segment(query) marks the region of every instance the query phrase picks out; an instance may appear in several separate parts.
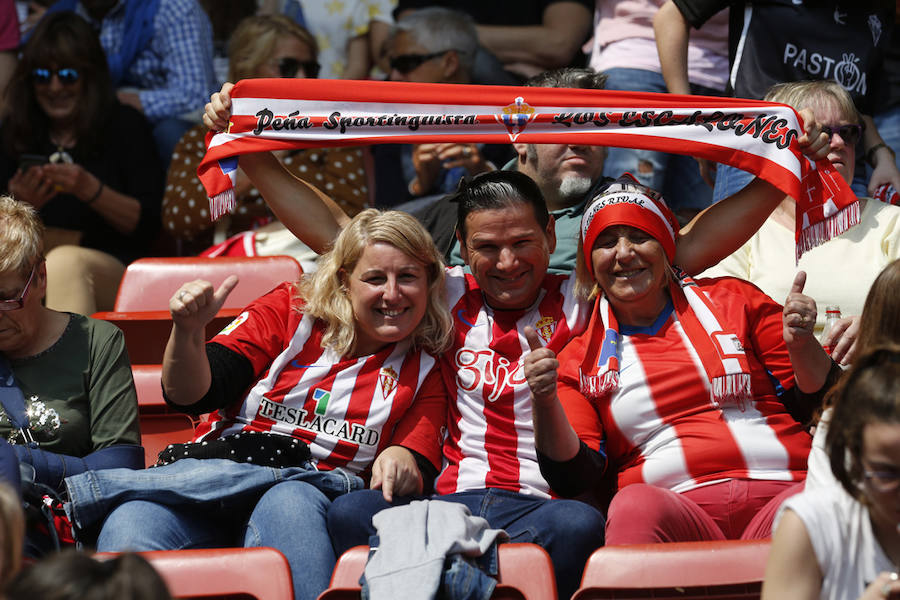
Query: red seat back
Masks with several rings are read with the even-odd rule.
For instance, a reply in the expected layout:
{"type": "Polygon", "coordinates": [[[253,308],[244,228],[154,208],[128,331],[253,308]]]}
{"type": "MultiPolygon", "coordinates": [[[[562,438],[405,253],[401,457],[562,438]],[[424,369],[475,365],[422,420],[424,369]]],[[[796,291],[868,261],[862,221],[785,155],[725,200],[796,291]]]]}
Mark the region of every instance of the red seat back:
{"type": "MultiPolygon", "coordinates": [[[[491,598],[499,600],[556,600],[557,596],[555,580],[552,563],[548,554],[539,546],[532,544],[507,543],[499,545],[499,565],[498,584],[491,598]]],[[[368,546],[358,546],[347,551],[339,558],[332,575],[329,589],[319,596],[319,600],[359,600],[360,594],[359,579],[364,570],[369,550],[368,546]]]]}
{"type": "Polygon", "coordinates": [[[158,454],[170,444],[187,442],[193,439],[195,424],[189,415],[175,413],[139,414],[139,421],[141,432],[141,442],[144,449],[145,459],[145,465],[150,466],[157,462],[158,454]]]}
{"type": "Polygon", "coordinates": [[[627,597],[633,599],[677,597],[683,600],[694,598],[743,599],[759,597],[770,546],[770,540],[753,540],[630,545],[604,547],[595,551],[587,562],[580,587],[572,600],[627,597]]]}
{"type": "MultiPolygon", "coordinates": [[[[220,598],[230,596],[247,596],[260,600],[293,600],[293,585],[288,562],[282,553],[272,548],[221,548],[141,552],[141,556],[147,559],[162,576],[174,598],[220,598]]],[[[97,558],[114,557],[115,553],[100,553],[97,558]]]]}
{"type": "Polygon", "coordinates": [[[129,264],[120,284],[114,308],[115,312],[168,310],[169,300],[174,293],[183,283],[196,279],[205,279],[217,287],[230,275],[236,274],[241,280],[229,296],[223,308],[242,308],[284,281],[296,281],[302,273],[300,265],[294,258],[287,256],[267,256],[263,257],[219,257],[215,258],[195,257],[143,258],[129,264]]]}

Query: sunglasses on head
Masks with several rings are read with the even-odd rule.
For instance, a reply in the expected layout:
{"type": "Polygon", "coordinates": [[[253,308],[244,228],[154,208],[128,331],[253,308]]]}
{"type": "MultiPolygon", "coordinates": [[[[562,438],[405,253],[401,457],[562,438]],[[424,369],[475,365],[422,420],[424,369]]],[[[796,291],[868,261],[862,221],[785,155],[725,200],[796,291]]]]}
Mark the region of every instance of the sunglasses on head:
{"type": "Polygon", "coordinates": [[[831,138],[836,132],[846,144],[851,146],[855,146],[859,140],[861,135],[862,127],[857,124],[848,124],[844,125],[837,125],[831,126],[822,124],[821,129],[831,138]]]}
{"type": "Polygon", "coordinates": [[[301,61],[294,58],[286,57],[278,60],[278,68],[280,76],[284,78],[292,78],[296,77],[298,72],[302,69],[303,75],[307,78],[317,78],[320,68],[319,62],[313,61],[301,61]]]}
{"type": "Polygon", "coordinates": [[[389,59],[390,68],[404,75],[414,70],[424,63],[428,61],[441,56],[452,50],[447,50],[426,54],[406,54],[393,57],[389,59]]]}
{"type": "Polygon", "coordinates": [[[44,68],[35,68],[32,72],[32,76],[34,83],[42,85],[49,84],[54,74],[56,75],[62,85],[71,85],[77,82],[81,76],[76,68],[62,68],[55,70],[44,68]]]}

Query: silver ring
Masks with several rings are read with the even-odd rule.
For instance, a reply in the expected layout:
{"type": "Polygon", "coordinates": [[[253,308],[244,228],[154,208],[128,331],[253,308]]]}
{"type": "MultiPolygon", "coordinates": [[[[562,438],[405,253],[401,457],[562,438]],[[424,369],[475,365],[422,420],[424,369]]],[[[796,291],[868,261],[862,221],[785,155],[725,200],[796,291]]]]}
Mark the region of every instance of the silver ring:
{"type": "Polygon", "coordinates": [[[184,297],[187,293],[187,292],[183,290],[181,291],[180,291],[178,295],[178,299],[181,301],[183,301],[184,297]]]}
{"type": "Polygon", "coordinates": [[[463,156],[466,158],[470,157],[472,153],[472,149],[468,146],[464,146],[462,152],[463,156]]]}

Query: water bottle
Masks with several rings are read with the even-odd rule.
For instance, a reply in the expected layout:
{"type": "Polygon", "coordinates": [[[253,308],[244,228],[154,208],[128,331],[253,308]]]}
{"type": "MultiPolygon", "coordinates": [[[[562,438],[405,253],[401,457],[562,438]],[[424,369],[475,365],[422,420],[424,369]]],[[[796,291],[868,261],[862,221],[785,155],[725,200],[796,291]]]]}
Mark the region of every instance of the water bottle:
{"type": "Polygon", "coordinates": [[[827,354],[831,355],[831,354],[834,349],[834,345],[825,345],[825,341],[829,334],[835,323],[842,318],[839,306],[835,305],[828,305],[826,308],[826,318],[824,328],[821,335],[820,340],[827,354]]]}

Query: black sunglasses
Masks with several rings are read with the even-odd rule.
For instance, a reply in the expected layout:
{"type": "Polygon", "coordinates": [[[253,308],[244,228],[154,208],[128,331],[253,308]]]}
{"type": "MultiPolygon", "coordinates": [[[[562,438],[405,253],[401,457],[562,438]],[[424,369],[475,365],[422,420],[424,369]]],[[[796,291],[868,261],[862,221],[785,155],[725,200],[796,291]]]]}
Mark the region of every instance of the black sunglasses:
{"type": "Polygon", "coordinates": [[[302,69],[303,73],[306,78],[317,78],[320,68],[319,62],[313,61],[301,61],[294,58],[286,57],[278,60],[278,69],[281,77],[286,78],[293,78],[297,76],[298,71],[302,69]]]}
{"type": "Polygon", "coordinates": [[[81,76],[76,68],[68,68],[62,68],[55,70],[44,68],[35,68],[32,72],[32,76],[34,83],[42,85],[49,84],[54,74],[55,74],[62,85],[71,85],[77,82],[81,76]]]}
{"type": "Polygon", "coordinates": [[[861,136],[862,127],[857,124],[845,124],[847,125],[834,126],[822,125],[821,128],[829,137],[830,140],[834,133],[837,133],[848,146],[855,146],[859,140],[861,136]]]}
{"type": "Polygon", "coordinates": [[[390,58],[389,63],[391,69],[395,70],[404,75],[409,73],[417,68],[424,63],[428,61],[441,56],[452,50],[448,49],[443,51],[426,54],[409,54],[401,55],[390,58]]]}

